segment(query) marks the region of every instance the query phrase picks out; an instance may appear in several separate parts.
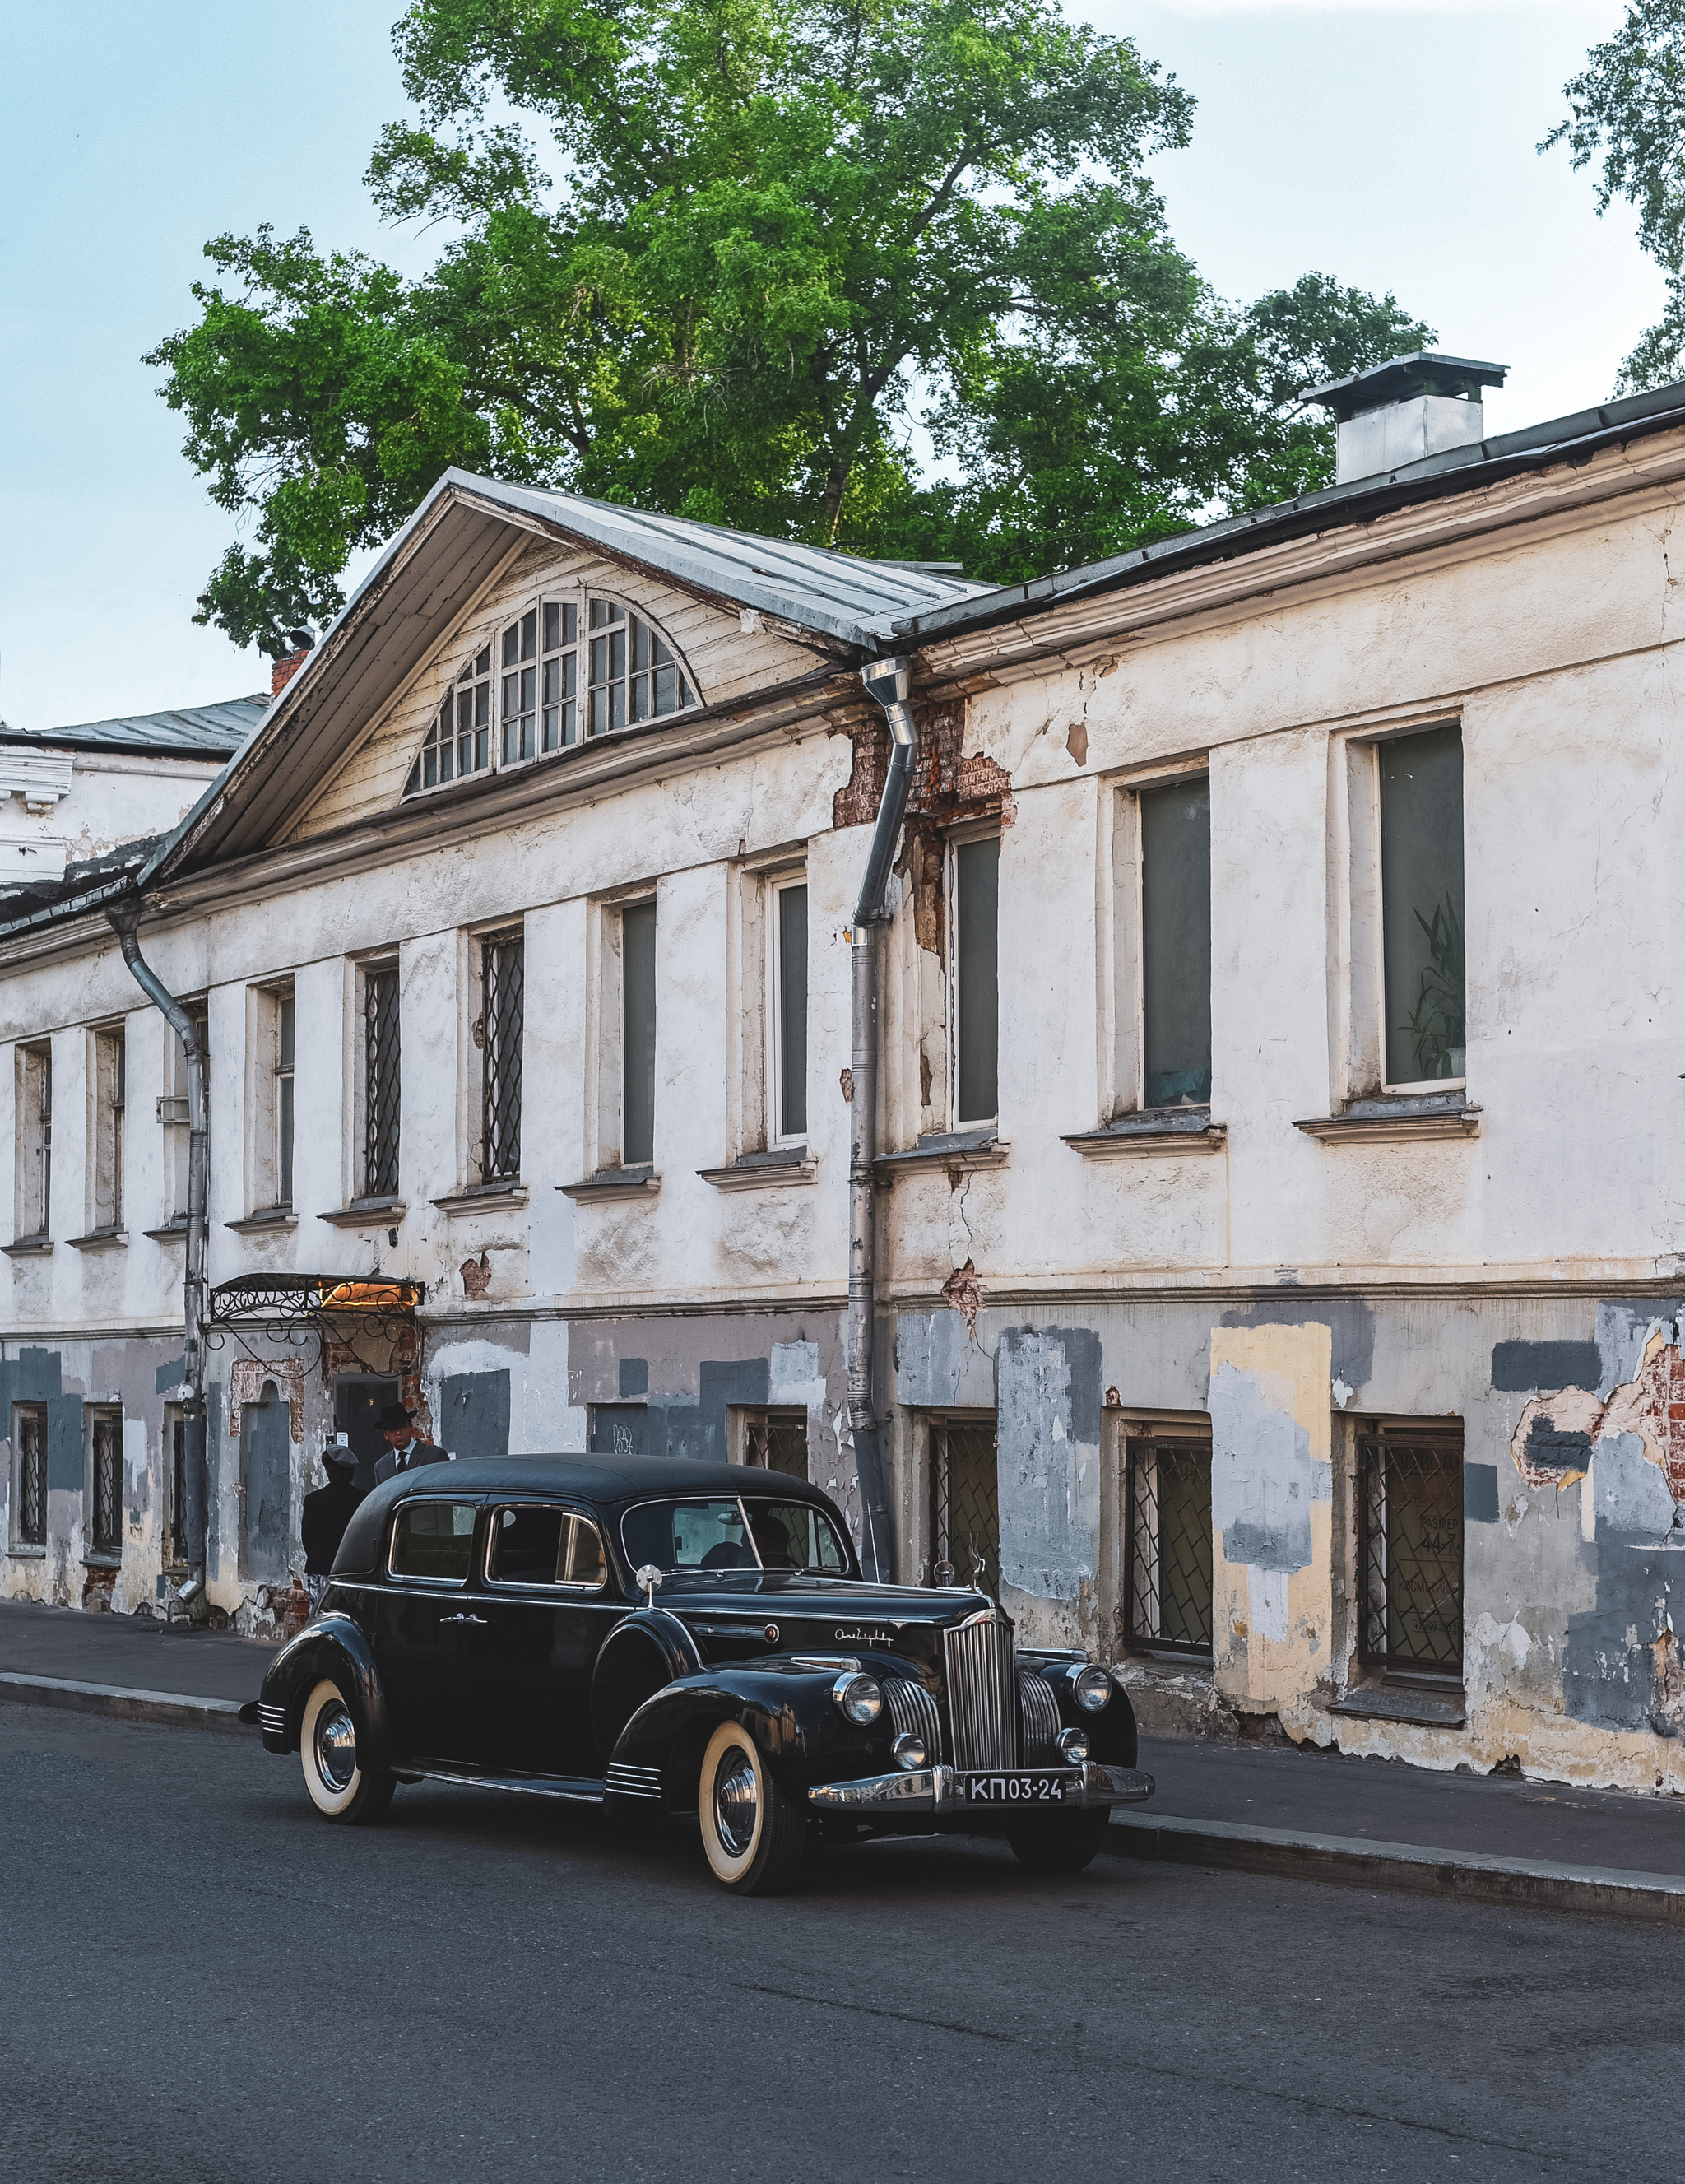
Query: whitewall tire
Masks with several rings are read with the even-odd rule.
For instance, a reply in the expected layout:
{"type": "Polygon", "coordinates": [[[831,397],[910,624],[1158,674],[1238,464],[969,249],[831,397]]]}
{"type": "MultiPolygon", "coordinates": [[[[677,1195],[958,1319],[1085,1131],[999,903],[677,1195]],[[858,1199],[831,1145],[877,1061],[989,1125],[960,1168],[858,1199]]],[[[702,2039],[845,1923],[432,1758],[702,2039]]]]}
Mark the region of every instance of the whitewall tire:
{"type": "Polygon", "coordinates": [[[704,1850],[713,1873],[726,1888],[741,1894],[770,1894],[785,1889],[795,1876],[805,1846],[806,1819],[802,1808],[782,1792],[770,1774],[752,1736],[737,1722],[726,1722],[715,1731],[703,1756],[698,1786],[698,1815],[704,1850]]]}
{"type": "Polygon", "coordinates": [[[379,1819],[389,1806],[396,1784],[391,1774],[370,1769],[360,1764],[356,1724],[348,1702],[336,1681],[325,1678],[315,1685],[306,1700],[300,1725],[300,1756],[306,1788],[314,1808],[325,1819],[348,1825],[369,1824],[379,1819]]]}

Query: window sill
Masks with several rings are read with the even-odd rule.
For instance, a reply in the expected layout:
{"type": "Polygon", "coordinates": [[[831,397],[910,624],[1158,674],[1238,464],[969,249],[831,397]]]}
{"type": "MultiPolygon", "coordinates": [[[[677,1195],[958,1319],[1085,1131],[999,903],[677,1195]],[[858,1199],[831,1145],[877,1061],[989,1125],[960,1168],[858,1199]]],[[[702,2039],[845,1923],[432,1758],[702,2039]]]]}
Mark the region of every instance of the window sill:
{"type": "Polygon", "coordinates": [[[70,1247],[81,1251],[96,1252],[127,1247],[129,1238],[126,1231],[114,1228],[93,1231],[81,1237],[68,1240],[70,1247]]]}
{"type": "Polygon", "coordinates": [[[185,1242],[187,1234],[187,1223],[183,1218],[168,1223],[161,1227],[147,1230],[142,1233],[150,1240],[163,1243],[180,1241],[185,1242]]]}
{"type": "Polygon", "coordinates": [[[732,1192],[786,1186],[811,1185],[816,1182],[817,1162],[804,1145],[748,1154],[731,1165],[695,1172],[703,1179],[721,1191],[732,1192]]]}
{"type": "Polygon", "coordinates": [[[528,1187],[515,1179],[472,1186],[430,1201],[431,1205],[448,1217],[475,1213],[514,1211],[527,1204],[528,1187]]]}
{"type": "Polygon", "coordinates": [[[394,1225],[403,1218],[408,1210],[407,1201],[394,1197],[354,1201],[348,1206],[320,1213],[315,1217],[328,1224],[340,1228],[375,1228],[394,1225]]]}
{"type": "Polygon", "coordinates": [[[928,1171],[965,1171],[1004,1167],[1010,1162],[1010,1143],[998,1139],[993,1129],[923,1136],[913,1150],[878,1156],[873,1165],[882,1178],[891,1182],[898,1173],[928,1171]]]}
{"type": "Polygon", "coordinates": [[[1354,1100],[1337,1116],[1298,1121],[1295,1128],[1325,1143],[1355,1143],[1387,1144],[1473,1138],[1478,1132],[1482,1108],[1467,1101],[1461,1090],[1434,1095],[1386,1096],[1354,1100]]]}
{"type": "Polygon", "coordinates": [[[233,1233],[244,1234],[294,1230],[298,1225],[298,1216],[290,1206],[264,1209],[242,1219],[225,1223],[225,1227],[233,1233]]]}
{"type": "Polygon", "coordinates": [[[642,1164],[637,1166],[603,1169],[576,1183],[554,1186],[558,1190],[576,1202],[596,1202],[619,1200],[653,1199],[659,1191],[662,1178],[651,1164],[642,1164]]]}
{"type": "Polygon", "coordinates": [[[1226,1124],[1212,1123],[1208,1105],[1176,1109],[1145,1110],[1120,1117],[1100,1130],[1065,1135],[1062,1141],[1085,1157],[1105,1159],[1210,1154],[1223,1150],[1226,1138],[1226,1124]]]}
{"type": "Polygon", "coordinates": [[[83,1566],[90,1569],[115,1572],[120,1571],[122,1562],[120,1554],[87,1553],[82,1557],[83,1566]]]}
{"type": "Polygon", "coordinates": [[[24,1238],[0,1248],[8,1256],[15,1257],[30,1256],[44,1256],[51,1254],[53,1245],[52,1239],[44,1234],[24,1238]]]}
{"type": "Polygon", "coordinates": [[[1462,1728],[1466,1721],[1465,1696],[1461,1687],[1448,1684],[1443,1693],[1424,1688],[1396,1687],[1380,1681],[1361,1684],[1332,1703],[1330,1712],[1342,1717],[1415,1724],[1419,1725],[1462,1728]]]}
{"type": "Polygon", "coordinates": [[[25,1543],[15,1543],[7,1551],[12,1559],[45,1559],[47,1553],[45,1544],[25,1543]]]}

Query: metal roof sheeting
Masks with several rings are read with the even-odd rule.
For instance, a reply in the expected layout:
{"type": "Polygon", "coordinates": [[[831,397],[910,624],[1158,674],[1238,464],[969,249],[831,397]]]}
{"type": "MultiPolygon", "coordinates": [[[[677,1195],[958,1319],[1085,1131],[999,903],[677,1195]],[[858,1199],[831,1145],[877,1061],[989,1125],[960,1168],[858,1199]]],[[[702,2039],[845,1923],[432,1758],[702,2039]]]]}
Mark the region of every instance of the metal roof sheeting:
{"type": "Polygon", "coordinates": [[[0,723],[0,743],[25,746],[224,760],[242,748],[264,717],[270,700],[264,695],[255,694],[216,703],[37,730],[14,729],[0,723]]]}

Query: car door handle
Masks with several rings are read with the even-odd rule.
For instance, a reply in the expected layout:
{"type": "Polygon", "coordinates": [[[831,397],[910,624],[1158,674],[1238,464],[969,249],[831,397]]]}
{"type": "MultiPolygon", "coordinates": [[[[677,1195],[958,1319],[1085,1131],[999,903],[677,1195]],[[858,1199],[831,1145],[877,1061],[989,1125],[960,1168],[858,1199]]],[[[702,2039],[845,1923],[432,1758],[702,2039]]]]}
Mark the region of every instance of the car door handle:
{"type": "Polygon", "coordinates": [[[472,1613],[460,1613],[442,1619],[442,1624],[466,1624],[487,1627],[487,1619],[472,1613]]]}

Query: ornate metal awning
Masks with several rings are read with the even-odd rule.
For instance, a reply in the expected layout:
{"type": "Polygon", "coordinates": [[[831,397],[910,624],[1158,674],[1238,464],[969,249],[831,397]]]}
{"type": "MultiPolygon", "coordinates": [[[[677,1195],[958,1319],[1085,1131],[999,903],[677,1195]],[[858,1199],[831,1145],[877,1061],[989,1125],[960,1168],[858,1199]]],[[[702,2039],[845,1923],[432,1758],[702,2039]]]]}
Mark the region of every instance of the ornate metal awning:
{"type": "Polygon", "coordinates": [[[204,1324],[206,1346],[219,1349],[227,1336],[256,1335],[269,1341],[304,1347],[314,1339],[325,1358],[328,1340],[354,1329],[384,1340],[410,1323],[426,1291],[424,1282],[372,1275],[306,1274],[252,1274],[217,1285],[209,1292],[204,1324]]]}

